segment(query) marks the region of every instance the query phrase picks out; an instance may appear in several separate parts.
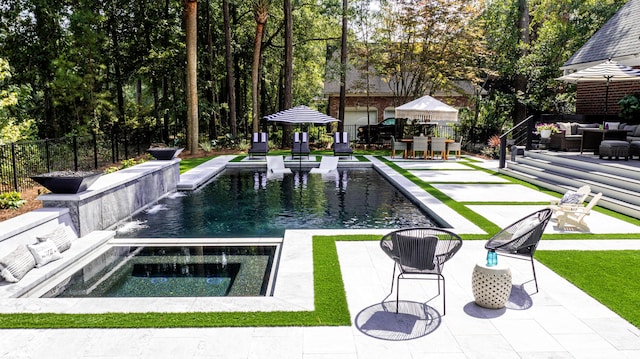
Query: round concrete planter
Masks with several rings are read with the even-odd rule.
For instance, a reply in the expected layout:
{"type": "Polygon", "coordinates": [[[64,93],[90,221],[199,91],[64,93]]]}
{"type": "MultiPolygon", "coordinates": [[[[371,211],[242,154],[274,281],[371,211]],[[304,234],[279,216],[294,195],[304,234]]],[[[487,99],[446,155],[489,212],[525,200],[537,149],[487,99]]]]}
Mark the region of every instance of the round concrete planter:
{"type": "Polygon", "coordinates": [[[30,177],[53,193],[66,194],[73,194],[85,191],[104,173],[102,172],[80,171],[57,171],[30,177]]]}

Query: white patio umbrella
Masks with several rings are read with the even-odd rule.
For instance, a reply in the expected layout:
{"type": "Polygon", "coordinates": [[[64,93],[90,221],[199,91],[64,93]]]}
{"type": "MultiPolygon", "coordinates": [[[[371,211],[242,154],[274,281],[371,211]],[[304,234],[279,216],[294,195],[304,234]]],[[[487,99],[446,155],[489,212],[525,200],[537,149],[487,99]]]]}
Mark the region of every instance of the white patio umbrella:
{"type": "Polygon", "coordinates": [[[416,121],[423,123],[428,122],[454,122],[458,121],[458,110],[432,97],[427,95],[402,105],[395,109],[395,118],[403,118],[416,121]]]}
{"type": "Polygon", "coordinates": [[[308,123],[315,124],[323,124],[340,121],[339,120],[303,105],[301,105],[269,115],[263,117],[265,120],[275,122],[282,122],[294,124],[304,124],[308,123]]]}
{"type": "Polygon", "coordinates": [[[556,79],[562,81],[571,83],[588,82],[606,82],[605,101],[605,119],[608,112],[608,105],[609,83],[612,81],[629,81],[640,80],[640,70],[621,64],[611,60],[607,60],[607,61],[573,73],[565,75],[556,79]]]}

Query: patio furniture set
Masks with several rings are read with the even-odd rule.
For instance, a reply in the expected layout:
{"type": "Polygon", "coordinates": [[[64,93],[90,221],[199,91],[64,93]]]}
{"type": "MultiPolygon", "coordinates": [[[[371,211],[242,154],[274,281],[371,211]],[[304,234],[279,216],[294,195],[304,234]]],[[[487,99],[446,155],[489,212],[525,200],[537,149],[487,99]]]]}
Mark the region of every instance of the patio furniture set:
{"type": "MultiPolygon", "coordinates": [[[[485,247],[488,251],[487,263],[478,263],[472,274],[472,289],[476,304],[483,307],[492,309],[503,308],[508,300],[512,286],[509,266],[497,264],[497,254],[504,256],[527,260],[531,262],[536,290],[538,293],[538,287],[533,256],[543,232],[552,215],[551,208],[546,208],[530,214],[508,226],[496,234],[486,242],[485,247]]],[[[384,236],[380,242],[381,249],[394,261],[390,296],[396,286],[396,312],[398,311],[400,298],[400,279],[435,279],[438,283],[438,296],[442,293],[443,307],[443,317],[446,313],[446,290],[443,272],[444,264],[458,252],[462,245],[462,239],[456,234],[448,230],[437,228],[409,228],[394,231],[384,236]]]]}
{"type": "Polygon", "coordinates": [[[423,159],[435,159],[437,153],[439,155],[440,159],[447,160],[450,153],[454,154],[456,158],[461,158],[461,147],[462,137],[457,141],[440,137],[435,137],[415,136],[411,138],[405,138],[397,140],[392,136],[391,141],[392,150],[391,154],[391,158],[395,158],[396,151],[402,151],[403,155],[403,158],[418,158],[417,153],[421,153],[423,159]]]}
{"type": "Polygon", "coordinates": [[[627,160],[637,155],[640,160],[640,126],[627,124],[618,122],[590,123],[589,124],[574,122],[555,122],[560,131],[559,133],[552,134],[548,142],[548,148],[553,150],[570,151],[592,151],[601,158],[607,157],[610,159],[615,157],[616,159],[623,158],[627,160]]]}
{"type": "MultiPolygon", "coordinates": [[[[266,132],[255,132],[252,136],[250,149],[248,151],[250,159],[256,156],[267,156],[268,150],[268,136],[266,132]]],[[[309,137],[307,132],[295,132],[293,137],[292,154],[292,158],[301,157],[309,157],[310,153],[309,142],[309,137]]],[[[334,143],[333,147],[334,155],[340,157],[353,155],[353,151],[350,145],[350,141],[348,132],[336,132],[334,135],[334,143]]]]}

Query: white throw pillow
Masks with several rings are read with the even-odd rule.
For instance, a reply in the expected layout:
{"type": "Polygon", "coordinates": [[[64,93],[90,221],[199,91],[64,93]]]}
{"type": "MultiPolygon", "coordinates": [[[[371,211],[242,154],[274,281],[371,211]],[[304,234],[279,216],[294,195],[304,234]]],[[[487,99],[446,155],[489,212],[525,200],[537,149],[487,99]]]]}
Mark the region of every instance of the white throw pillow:
{"type": "Polygon", "coordinates": [[[612,130],[617,130],[619,128],[620,122],[605,122],[605,128],[612,130]]]}
{"type": "Polygon", "coordinates": [[[26,245],[33,256],[36,262],[36,267],[41,267],[52,261],[62,258],[62,256],[58,250],[55,243],[51,241],[46,240],[36,244],[32,244],[26,245]]]}
{"type": "Polygon", "coordinates": [[[25,276],[29,271],[35,267],[36,262],[33,256],[25,245],[19,245],[15,250],[4,257],[0,259],[0,274],[7,282],[17,282],[25,276]]]}
{"type": "Polygon", "coordinates": [[[61,253],[67,250],[71,247],[72,242],[72,236],[69,232],[64,225],[59,225],[54,231],[37,237],[38,241],[41,242],[49,240],[53,242],[56,246],[59,252],[61,253]]]}
{"type": "Polygon", "coordinates": [[[568,192],[564,194],[564,195],[560,201],[559,204],[579,204],[581,199],[582,195],[573,191],[568,191],[568,192]]]}

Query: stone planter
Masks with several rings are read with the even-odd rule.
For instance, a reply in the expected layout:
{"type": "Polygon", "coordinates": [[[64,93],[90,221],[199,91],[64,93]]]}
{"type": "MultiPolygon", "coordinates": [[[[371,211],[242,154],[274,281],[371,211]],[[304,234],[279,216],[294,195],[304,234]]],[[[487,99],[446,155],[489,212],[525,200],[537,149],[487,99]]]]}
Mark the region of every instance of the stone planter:
{"type": "Polygon", "coordinates": [[[85,191],[104,173],[102,172],[80,171],[57,171],[30,177],[53,193],[68,194],[73,194],[85,191]]]}
{"type": "Polygon", "coordinates": [[[157,148],[149,148],[146,152],[153,156],[157,160],[170,160],[174,158],[180,154],[183,150],[183,148],[163,147],[159,147],[157,148]]]}

